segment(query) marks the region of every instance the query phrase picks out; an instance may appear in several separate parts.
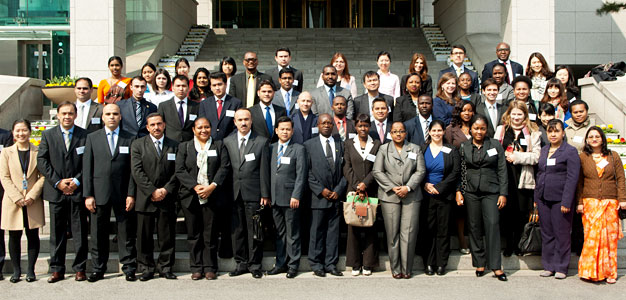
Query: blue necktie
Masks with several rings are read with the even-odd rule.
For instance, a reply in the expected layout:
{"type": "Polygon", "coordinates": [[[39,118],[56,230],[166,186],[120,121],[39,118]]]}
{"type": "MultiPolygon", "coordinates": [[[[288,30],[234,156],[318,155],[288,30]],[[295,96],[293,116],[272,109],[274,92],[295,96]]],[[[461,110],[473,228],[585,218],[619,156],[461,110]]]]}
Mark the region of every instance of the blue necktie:
{"type": "Polygon", "coordinates": [[[335,97],[333,88],[330,88],[328,93],[329,97],[330,105],[332,108],[333,102],[334,97],[335,97]]]}
{"type": "Polygon", "coordinates": [[[290,105],[290,94],[288,91],[285,95],[285,104],[286,112],[287,116],[290,116],[290,109],[289,111],[290,105]]]}
{"type": "Polygon", "coordinates": [[[272,118],[270,112],[270,108],[268,107],[266,107],[266,111],[265,118],[266,124],[270,137],[274,136],[273,135],[273,127],[272,118]]]}
{"type": "Polygon", "coordinates": [[[283,155],[283,153],[284,145],[280,145],[279,152],[277,158],[277,167],[279,167],[281,163],[281,159],[283,155]]]}

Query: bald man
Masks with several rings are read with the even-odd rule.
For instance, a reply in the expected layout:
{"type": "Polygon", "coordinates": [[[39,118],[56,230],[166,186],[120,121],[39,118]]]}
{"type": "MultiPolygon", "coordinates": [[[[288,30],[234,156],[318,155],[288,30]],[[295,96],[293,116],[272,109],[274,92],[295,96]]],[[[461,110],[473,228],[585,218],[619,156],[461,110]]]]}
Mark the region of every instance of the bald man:
{"type": "Polygon", "coordinates": [[[290,116],[294,123],[293,126],[293,134],[292,141],[293,143],[302,144],[318,134],[319,130],[317,126],[317,121],[318,117],[312,113],[311,108],[313,101],[312,95],[309,92],[305,91],[298,96],[294,111],[292,112],[290,116]]]}
{"type": "Polygon", "coordinates": [[[492,72],[493,66],[497,63],[501,63],[505,65],[507,70],[508,76],[508,83],[510,84],[515,77],[519,76],[524,74],[522,65],[509,59],[511,51],[510,46],[506,43],[502,42],[497,45],[496,50],[497,59],[485,64],[482,74],[482,81],[492,77],[492,72]]]}

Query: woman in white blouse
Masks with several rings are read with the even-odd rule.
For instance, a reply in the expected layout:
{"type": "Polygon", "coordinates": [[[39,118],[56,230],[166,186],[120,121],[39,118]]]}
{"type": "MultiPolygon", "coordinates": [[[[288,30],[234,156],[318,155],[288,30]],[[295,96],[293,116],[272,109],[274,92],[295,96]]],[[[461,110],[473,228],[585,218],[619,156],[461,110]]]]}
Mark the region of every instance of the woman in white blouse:
{"type": "Polygon", "coordinates": [[[390,54],[386,51],[381,51],[378,55],[377,60],[377,64],[380,69],[376,72],[380,75],[380,83],[379,92],[386,95],[392,96],[394,99],[400,96],[400,82],[398,76],[390,72],[390,67],[391,59],[390,54]]]}

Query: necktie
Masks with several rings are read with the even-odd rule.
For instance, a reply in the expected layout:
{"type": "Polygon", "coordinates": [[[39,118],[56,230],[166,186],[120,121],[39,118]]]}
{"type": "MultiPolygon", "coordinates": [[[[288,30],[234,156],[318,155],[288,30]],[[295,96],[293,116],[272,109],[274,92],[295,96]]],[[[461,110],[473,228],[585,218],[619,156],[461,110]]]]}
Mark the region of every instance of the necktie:
{"type": "Polygon", "coordinates": [[[82,128],[84,128],[84,109],[84,105],[83,104],[79,104],[77,108],[78,108],[78,115],[75,121],[75,125],[79,126],[82,128]]]}
{"type": "Polygon", "coordinates": [[[270,111],[270,107],[266,107],[265,110],[266,108],[265,120],[269,135],[271,138],[273,135],[273,124],[271,115],[270,111]]]}
{"type": "Polygon", "coordinates": [[[380,143],[384,143],[385,138],[384,134],[383,125],[384,125],[381,121],[379,124],[379,130],[378,132],[380,141],[382,142],[380,143]]]}
{"type": "Polygon", "coordinates": [[[431,123],[427,120],[425,120],[424,123],[425,124],[424,137],[425,141],[429,136],[429,123],[431,123]]]}
{"type": "Polygon", "coordinates": [[[334,173],[335,168],[334,163],[334,158],[331,146],[330,147],[330,142],[327,138],[326,143],[326,158],[330,166],[333,173],[334,173]]]}
{"type": "Polygon", "coordinates": [[[462,75],[462,71],[463,69],[461,68],[457,68],[456,71],[457,78],[460,77],[461,73],[462,75]]]}
{"type": "Polygon", "coordinates": [[[109,135],[109,144],[111,155],[114,155],[115,149],[115,141],[114,136],[115,132],[110,132],[109,135]]]}
{"type": "Polygon", "coordinates": [[[158,140],[154,142],[155,144],[155,148],[156,146],[157,153],[159,157],[161,156],[161,152],[162,152],[160,145],[161,142],[158,140]]]}
{"type": "Polygon", "coordinates": [[[283,157],[283,153],[284,145],[280,145],[279,151],[277,157],[277,167],[280,166],[282,155],[283,157]]]}
{"type": "Polygon", "coordinates": [[[330,104],[331,108],[333,104],[333,100],[335,96],[333,88],[330,88],[328,93],[329,97],[330,104]]]}
{"type": "Polygon", "coordinates": [[[70,132],[66,130],[63,131],[64,135],[64,139],[66,150],[69,150],[70,142],[70,132]]]}
{"type": "Polygon", "coordinates": [[[254,75],[250,74],[248,78],[247,90],[246,101],[246,107],[250,107],[254,105],[255,96],[256,92],[254,75]]]}
{"type": "Polygon", "coordinates": [[[246,140],[245,137],[242,137],[239,149],[240,155],[240,162],[243,162],[244,159],[245,147],[246,146],[245,141],[246,140]]]}
{"type": "Polygon", "coordinates": [[[494,127],[494,128],[498,125],[497,118],[497,113],[495,107],[495,105],[491,105],[489,109],[489,112],[492,123],[494,127]]]}
{"type": "MultiPolygon", "coordinates": [[[[505,65],[505,71],[508,73],[506,74],[510,73],[508,71],[508,66],[506,62],[507,61],[503,61],[504,67],[505,65]]],[[[511,76],[507,76],[507,83],[510,84],[511,82],[511,76]]]]}
{"type": "Polygon", "coordinates": [[[346,133],[343,125],[343,120],[339,120],[339,133],[341,137],[342,141],[345,141],[346,137],[345,138],[346,133]]]}
{"type": "Polygon", "coordinates": [[[142,111],[141,107],[141,103],[138,101],[137,100],[135,109],[136,117],[136,121],[139,128],[141,128],[142,120],[142,115],[141,111],[142,111]]]}
{"type": "Polygon", "coordinates": [[[285,95],[285,103],[286,113],[288,117],[290,114],[289,107],[290,109],[290,94],[288,91],[285,95]]]}
{"type": "Polygon", "coordinates": [[[217,114],[218,120],[220,119],[223,107],[223,100],[219,99],[218,101],[217,99],[218,105],[217,110],[217,114]]]}
{"type": "Polygon", "coordinates": [[[182,101],[180,101],[178,102],[179,106],[178,111],[178,115],[181,125],[181,127],[184,127],[185,118],[184,117],[183,104],[184,102],[182,101]]]}

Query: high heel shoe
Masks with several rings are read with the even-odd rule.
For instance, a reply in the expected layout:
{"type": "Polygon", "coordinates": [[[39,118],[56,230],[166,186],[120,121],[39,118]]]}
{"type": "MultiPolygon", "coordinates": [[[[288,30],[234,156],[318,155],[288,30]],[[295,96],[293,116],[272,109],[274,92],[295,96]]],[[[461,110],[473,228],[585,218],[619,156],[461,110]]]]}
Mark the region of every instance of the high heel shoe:
{"type": "Polygon", "coordinates": [[[506,275],[502,270],[501,272],[503,273],[499,274],[496,274],[496,271],[498,270],[493,270],[494,274],[493,277],[495,277],[500,281],[506,281],[508,280],[506,275]]]}
{"type": "Polygon", "coordinates": [[[481,277],[485,275],[485,270],[477,270],[475,271],[476,277],[481,277]]]}

